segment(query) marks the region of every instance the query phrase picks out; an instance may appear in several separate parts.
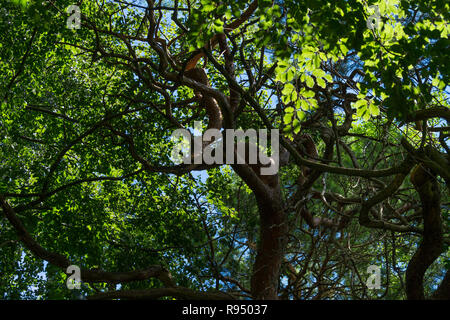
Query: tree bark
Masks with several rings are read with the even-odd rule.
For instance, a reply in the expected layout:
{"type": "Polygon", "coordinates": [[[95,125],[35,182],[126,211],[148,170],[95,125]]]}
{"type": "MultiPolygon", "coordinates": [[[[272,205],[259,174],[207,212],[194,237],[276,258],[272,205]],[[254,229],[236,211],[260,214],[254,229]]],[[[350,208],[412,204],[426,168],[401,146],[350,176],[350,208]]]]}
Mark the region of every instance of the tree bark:
{"type": "Polygon", "coordinates": [[[260,224],[259,239],[257,247],[257,251],[251,279],[251,293],[254,299],[269,300],[278,300],[278,294],[280,271],[284,255],[287,239],[288,231],[287,218],[282,198],[278,175],[268,176],[260,176],[247,165],[233,165],[233,168],[236,172],[247,184],[252,190],[256,198],[259,212],[260,224]]]}
{"type": "Polygon", "coordinates": [[[257,197],[257,202],[259,210],[260,224],[260,237],[257,249],[257,253],[253,268],[253,272],[251,280],[251,290],[252,294],[255,299],[262,299],[277,300],[281,265],[283,260],[287,239],[287,235],[288,231],[286,214],[283,208],[281,193],[278,185],[272,191],[272,197],[257,197]]]}
{"type": "Polygon", "coordinates": [[[442,226],[440,210],[440,195],[439,186],[435,175],[429,169],[425,168],[421,165],[418,165],[411,174],[411,180],[420,196],[422,207],[422,211],[424,226],[423,238],[418,249],[410,261],[407,268],[406,275],[406,292],[408,300],[421,300],[425,299],[423,282],[425,272],[429,267],[439,256],[443,250],[443,241],[442,226]]]}

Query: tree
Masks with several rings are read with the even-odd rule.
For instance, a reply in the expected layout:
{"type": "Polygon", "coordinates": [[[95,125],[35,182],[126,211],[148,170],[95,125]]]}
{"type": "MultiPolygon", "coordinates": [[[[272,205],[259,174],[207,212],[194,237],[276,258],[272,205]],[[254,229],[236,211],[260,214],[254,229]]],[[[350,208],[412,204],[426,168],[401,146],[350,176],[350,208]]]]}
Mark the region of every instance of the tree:
{"type": "Polygon", "coordinates": [[[2,1],[0,31],[1,160],[0,201],[3,214],[0,238],[0,292],[4,298],[76,298],[65,286],[68,265],[80,266],[83,285],[76,293],[91,299],[130,298],[230,299],[450,299],[448,189],[450,175],[448,138],[450,113],[448,97],[449,4],[444,1],[403,0],[369,1],[356,0],[260,1],[88,1],[2,1]],[[195,121],[202,121],[204,129],[278,129],[280,133],[280,171],[273,175],[261,175],[262,163],[207,164],[174,164],[170,156],[175,143],[170,137],[177,128],[193,129],[195,121]],[[380,289],[367,289],[368,266],[382,269],[380,289]]]}

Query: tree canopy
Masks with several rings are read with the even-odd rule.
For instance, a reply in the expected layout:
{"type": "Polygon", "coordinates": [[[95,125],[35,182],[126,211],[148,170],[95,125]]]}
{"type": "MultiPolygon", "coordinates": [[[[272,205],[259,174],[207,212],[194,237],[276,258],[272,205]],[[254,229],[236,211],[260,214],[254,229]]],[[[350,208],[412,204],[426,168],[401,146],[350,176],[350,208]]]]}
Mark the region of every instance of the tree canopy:
{"type": "Polygon", "coordinates": [[[186,0],[108,0],[86,1],[64,0],[0,0],[0,296],[4,299],[141,299],[450,299],[450,253],[449,182],[450,178],[449,27],[450,4],[446,1],[422,0],[273,0],[236,1],[186,0]],[[171,137],[176,128],[193,131],[195,121],[201,121],[204,129],[279,129],[280,167],[275,175],[261,175],[260,164],[175,163],[170,155],[176,142],[171,137]],[[70,265],[81,267],[81,288],[70,291],[66,285],[70,265]],[[372,270],[379,270],[380,285],[371,287],[372,270]]]}

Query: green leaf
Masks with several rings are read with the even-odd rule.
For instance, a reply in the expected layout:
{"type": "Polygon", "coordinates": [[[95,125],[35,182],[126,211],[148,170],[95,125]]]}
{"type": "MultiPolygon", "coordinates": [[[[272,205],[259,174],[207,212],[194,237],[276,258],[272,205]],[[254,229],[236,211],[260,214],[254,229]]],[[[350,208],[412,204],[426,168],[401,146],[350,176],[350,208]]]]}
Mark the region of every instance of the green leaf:
{"type": "Polygon", "coordinates": [[[313,88],[315,84],[314,81],[314,79],[312,77],[308,76],[307,76],[306,80],[306,84],[309,88],[313,88]]]}
{"type": "Polygon", "coordinates": [[[283,118],[284,123],[286,124],[290,124],[292,121],[293,117],[293,113],[286,113],[283,118]]]}
{"type": "Polygon", "coordinates": [[[296,113],[297,118],[301,121],[304,120],[306,115],[304,114],[306,113],[301,110],[298,110],[296,113]]]}
{"type": "Polygon", "coordinates": [[[365,99],[361,99],[361,100],[356,101],[353,106],[353,107],[357,109],[361,109],[362,107],[366,107],[368,103],[369,102],[365,99]]]}
{"type": "Polygon", "coordinates": [[[300,121],[296,119],[294,119],[292,123],[293,130],[296,135],[300,130],[301,128],[300,124],[300,121]]]}
{"type": "Polygon", "coordinates": [[[324,78],[317,78],[317,83],[320,87],[325,88],[326,88],[326,82],[322,79],[324,78]]]}
{"type": "Polygon", "coordinates": [[[288,95],[292,93],[295,89],[294,85],[290,83],[286,83],[288,84],[285,84],[284,89],[283,87],[282,94],[284,95],[288,95]]]}
{"type": "Polygon", "coordinates": [[[307,91],[303,91],[301,95],[306,98],[313,98],[315,96],[315,92],[310,90],[305,90],[307,91]]]}
{"type": "Polygon", "coordinates": [[[380,113],[379,107],[374,104],[375,103],[370,103],[368,108],[371,115],[374,116],[378,116],[380,113]]]}

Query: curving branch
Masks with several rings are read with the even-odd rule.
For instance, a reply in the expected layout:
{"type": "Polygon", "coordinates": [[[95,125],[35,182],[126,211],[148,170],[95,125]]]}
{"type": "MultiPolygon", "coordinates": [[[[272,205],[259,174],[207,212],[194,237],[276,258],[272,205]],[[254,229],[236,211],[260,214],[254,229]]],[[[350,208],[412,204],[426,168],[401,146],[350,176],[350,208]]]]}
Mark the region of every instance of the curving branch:
{"type": "MultiPolygon", "coordinates": [[[[434,173],[422,165],[417,165],[411,175],[411,181],[416,189],[420,197],[422,205],[422,212],[424,227],[423,238],[416,252],[409,262],[406,273],[406,290],[407,298],[411,300],[421,300],[425,299],[423,282],[425,273],[431,264],[439,257],[443,250],[443,234],[440,205],[440,195],[439,186],[434,173]]],[[[444,287],[439,289],[437,295],[445,295],[445,290],[448,294],[449,289],[444,286],[449,283],[448,276],[443,281],[444,287]]]]}
{"type": "Polygon", "coordinates": [[[416,121],[427,120],[431,118],[443,118],[450,122],[450,109],[446,107],[432,107],[426,109],[420,110],[411,115],[406,118],[406,122],[412,122],[416,121]]]}

